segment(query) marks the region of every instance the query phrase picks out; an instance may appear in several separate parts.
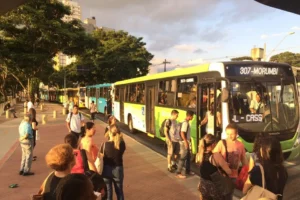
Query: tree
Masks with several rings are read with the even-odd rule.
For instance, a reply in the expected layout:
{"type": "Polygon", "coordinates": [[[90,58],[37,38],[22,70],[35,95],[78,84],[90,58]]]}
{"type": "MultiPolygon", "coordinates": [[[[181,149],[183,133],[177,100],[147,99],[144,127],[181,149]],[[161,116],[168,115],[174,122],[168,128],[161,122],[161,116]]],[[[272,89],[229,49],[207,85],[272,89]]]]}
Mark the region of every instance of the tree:
{"type": "Polygon", "coordinates": [[[85,52],[78,58],[78,62],[73,65],[70,72],[73,77],[73,80],[80,80],[87,84],[92,84],[108,82],[113,82],[130,78],[146,75],[149,70],[150,61],[154,56],[146,50],[145,45],[147,44],[143,42],[143,38],[138,38],[123,31],[106,31],[102,29],[94,31],[93,36],[96,40],[96,47],[85,49],[85,52]],[[79,65],[85,71],[75,71],[79,65]]]}
{"type": "Polygon", "coordinates": [[[272,62],[286,63],[292,66],[299,67],[300,67],[300,54],[298,53],[287,52],[283,52],[283,53],[278,54],[271,57],[270,60],[272,62]]]}
{"type": "Polygon", "coordinates": [[[90,41],[79,21],[75,20],[68,22],[62,20],[65,15],[70,15],[70,9],[59,2],[54,0],[33,0],[16,9],[0,17],[0,59],[10,72],[19,75],[23,75],[27,80],[36,77],[47,83],[49,75],[53,72],[53,58],[58,52],[62,52],[68,55],[77,55],[82,53],[86,41],[90,41]]]}
{"type": "Polygon", "coordinates": [[[251,60],[252,61],[253,60],[252,57],[247,56],[244,56],[240,57],[232,58],[231,61],[240,61],[251,60]]]}

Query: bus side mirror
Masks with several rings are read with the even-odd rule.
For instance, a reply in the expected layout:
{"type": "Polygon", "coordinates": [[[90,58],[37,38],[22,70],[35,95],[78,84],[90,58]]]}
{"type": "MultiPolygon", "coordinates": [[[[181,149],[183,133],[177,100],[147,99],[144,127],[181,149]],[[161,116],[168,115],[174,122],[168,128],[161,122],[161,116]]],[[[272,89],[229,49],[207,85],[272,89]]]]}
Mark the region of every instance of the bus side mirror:
{"type": "Polygon", "coordinates": [[[221,101],[223,102],[227,102],[229,98],[229,90],[227,88],[223,88],[222,91],[221,101]]]}

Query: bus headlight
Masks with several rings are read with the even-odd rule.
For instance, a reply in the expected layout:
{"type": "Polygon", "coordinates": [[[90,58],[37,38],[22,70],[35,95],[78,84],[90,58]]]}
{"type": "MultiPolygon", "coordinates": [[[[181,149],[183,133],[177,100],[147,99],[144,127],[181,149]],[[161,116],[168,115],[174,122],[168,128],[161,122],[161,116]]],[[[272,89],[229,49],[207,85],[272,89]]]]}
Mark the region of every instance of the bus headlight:
{"type": "Polygon", "coordinates": [[[299,146],[300,142],[300,135],[299,135],[296,140],[293,147],[295,148],[299,146]]]}

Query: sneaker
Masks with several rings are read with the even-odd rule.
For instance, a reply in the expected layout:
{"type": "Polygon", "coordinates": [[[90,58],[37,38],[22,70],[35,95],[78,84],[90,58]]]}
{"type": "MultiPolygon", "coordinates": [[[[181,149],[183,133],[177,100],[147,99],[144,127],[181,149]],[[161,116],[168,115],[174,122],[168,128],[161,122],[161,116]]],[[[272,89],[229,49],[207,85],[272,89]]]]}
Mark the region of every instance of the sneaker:
{"type": "Polygon", "coordinates": [[[173,169],[171,168],[173,167],[169,168],[168,166],[167,170],[172,173],[174,173],[175,170],[173,169]]]}
{"type": "Polygon", "coordinates": [[[21,171],[20,170],[19,175],[23,175],[23,173],[25,172],[21,171]]]}
{"type": "Polygon", "coordinates": [[[195,175],[195,173],[191,171],[188,173],[185,174],[191,176],[195,175]]]}
{"type": "Polygon", "coordinates": [[[173,164],[171,168],[177,170],[177,168],[178,168],[176,164],[174,164],[174,166],[173,164]]]}
{"type": "Polygon", "coordinates": [[[176,177],[180,179],[185,179],[186,177],[186,176],[181,174],[177,174],[176,177]]]}
{"type": "Polygon", "coordinates": [[[30,176],[35,174],[32,172],[25,172],[24,171],[23,176],[30,176]]]}

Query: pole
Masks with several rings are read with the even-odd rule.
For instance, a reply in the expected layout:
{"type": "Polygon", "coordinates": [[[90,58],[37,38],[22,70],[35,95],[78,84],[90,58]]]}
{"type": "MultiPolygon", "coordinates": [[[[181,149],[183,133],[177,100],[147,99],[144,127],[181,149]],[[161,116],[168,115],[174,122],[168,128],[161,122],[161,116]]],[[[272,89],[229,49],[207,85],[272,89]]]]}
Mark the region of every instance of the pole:
{"type": "Polygon", "coordinates": [[[267,61],[266,58],[266,43],[264,43],[264,50],[263,61],[267,62],[265,61],[267,61]]]}
{"type": "Polygon", "coordinates": [[[64,66],[64,101],[66,101],[65,97],[66,99],[66,71],[64,66]]]}
{"type": "Polygon", "coordinates": [[[163,63],[164,65],[164,72],[166,72],[166,64],[170,64],[172,62],[170,62],[165,59],[163,63]]]}

